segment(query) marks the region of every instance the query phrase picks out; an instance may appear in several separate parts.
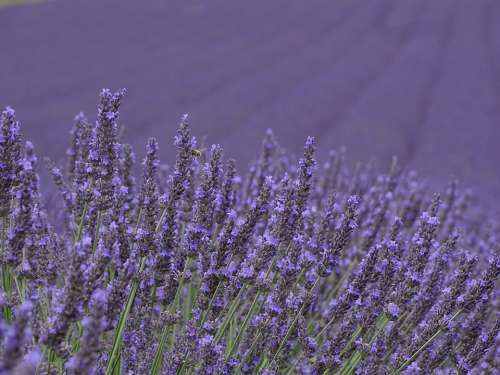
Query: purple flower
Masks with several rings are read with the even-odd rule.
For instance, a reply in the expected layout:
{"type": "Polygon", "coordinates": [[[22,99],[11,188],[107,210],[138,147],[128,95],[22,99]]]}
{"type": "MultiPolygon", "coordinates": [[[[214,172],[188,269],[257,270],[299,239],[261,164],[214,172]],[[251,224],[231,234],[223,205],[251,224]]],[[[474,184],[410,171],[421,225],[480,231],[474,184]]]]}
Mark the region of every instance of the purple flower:
{"type": "Polygon", "coordinates": [[[399,317],[400,311],[399,307],[395,304],[391,302],[392,303],[389,303],[387,307],[387,311],[392,319],[395,319],[399,317]]]}

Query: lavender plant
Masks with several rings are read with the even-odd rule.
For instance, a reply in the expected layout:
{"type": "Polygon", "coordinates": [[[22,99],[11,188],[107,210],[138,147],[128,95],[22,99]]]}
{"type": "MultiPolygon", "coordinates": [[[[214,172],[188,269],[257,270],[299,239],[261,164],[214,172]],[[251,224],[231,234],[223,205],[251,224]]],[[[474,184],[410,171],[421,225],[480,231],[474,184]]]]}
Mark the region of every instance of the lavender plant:
{"type": "Polygon", "coordinates": [[[37,161],[32,143],[23,142],[14,110],[8,107],[1,115],[0,152],[0,241],[1,277],[0,300],[0,374],[149,374],[153,375],[228,374],[480,374],[498,371],[499,313],[498,277],[500,270],[499,224],[496,218],[477,213],[467,190],[462,192],[454,181],[439,195],[432,192],[411,172],[401,169],[395,161],[386,174],[369,165],[351,171],[344,163],[346,151],[332,152],[324,165],[316,162],[314,138],[307,138],[302,156],[296,161],[279,146],[271,131],[266,134],[260,152],[246,174],[239,174],[234,159],[224,160],[222,147],[199,148],[183,115],[174,142],[178,157],[169,169],[158,160],[159,143],[154,139],[148,140],[141,179],[135,179],[135,154],[119,137],[119,111],[125,92],[101,91],[95,125],[81,114],[76,117],[65,165],[48,162],[60,203],[47,206],[38,186],[37,161]]]}

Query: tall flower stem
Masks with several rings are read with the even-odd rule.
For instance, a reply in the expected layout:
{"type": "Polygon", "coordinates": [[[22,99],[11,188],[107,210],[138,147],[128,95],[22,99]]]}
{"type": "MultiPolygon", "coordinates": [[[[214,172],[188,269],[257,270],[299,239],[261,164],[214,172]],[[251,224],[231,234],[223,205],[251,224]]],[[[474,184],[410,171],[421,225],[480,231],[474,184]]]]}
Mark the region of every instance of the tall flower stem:
{"type": "MultiPolygon", "coordinates": [[[[153,362],[150,374],[155,375],[159,374],[162,365],[165,346],[167,342],[168,334],[170,328],[168,324],[164,324],[161,334],[158,346],[154,356],[153,362]]],[[[171,313],[175,312],[176,305],[178,304],[175,302],[179,300],[185,278],[185,275],[189,267],[191,262],[191,258],[188,258],[185,263],[183,272],[179,281],[174,298],[170,306],[170,311],[171,313]]],[[[172,333],[172,340],[175,340],[175,330],[172,333]]]]}
{"type": "MultiPolygon", "coordinates": [[[[438,337],[445,331],[445,328],[439,328],[421,347],[414,352],[408,360],[407,360],[399,367],[390,374],[394,375],[398,374],[414,361],[424,349],[425,349],[438,337]]],[[[462,309],[460,309],[448,320],[446,324],[454,320],[462,311],[462,309]]]]}
{"type": "MultiPolygon", "coordinates": [[[[119,360],[124,331],[128,317],[132,308],[139,285],[139,278],[135,277],[132,282],[125,307],[121,314],[116,328],[115,333],[106,371],[106,375],[113,375],[116,367],[117,367],[119,360]]],[[[141,275],[144,270],[146,263],[146,257],[142,257],[139,262],[139,265],[137,275],[141,275]]],[[[156,232],[160,229],[167,210],[163,210],[156,228],[156,232]]],[[[138,229],[142,210],[140,210],[138,214],[138,220],[136,226],[136,234],[138,229]]]]}
{"type": "MultiPolygon", "coordinates": [[[[10,268],[4,260],[3,258],[5,255],[5,245],[8,228],[8,220],[6,217],[2,217],[1,224],[2,225],[0,234],[1,236],[1,250],[0,255],[2,258],[2,265],[1,269],[2,275],[2,288],[7,297],[10,298],[12,295],[12,276],[10,268]]],[[[4,319],[7,323],[11,323],[12,319],[12,310],[10,306],[3,306],[3,315],[4,319]]]]}
{"type": "MultiPolygon", "coordinates": [[[[266,369],[275,362],[279,355],[283,347],[287,341],[293,330],[300,316],[301,316],[306,305],[306,303],[304,302],[295,316],[287,330],[286,334],[285,334],[272,358],[261,370],[262,371],[266,369]]],[[[321,276],[317,276],[315,281],[311,288],[309,289],[308,294],[310,294],[314,290],[321,279],[321,276]]]]}
{"type": "MultiPolygon", "coordinates": [[[[124,330],[126,325],[126,322],[132,308],[134,300],[138,290],[139,284],[139,278],[137,277],[133,279],[132,283],[125,307],[120,316],[118,324],[115,330],[115,334],[106,372],[106,375],[112,375],[116,366],[118,365],[118,361],[121,349],[122,342],[124,330]]],[[[146,262],[146,258],[144,256],[140,261],[138,275],[140,275],[144,270],[146,262]]]]}
{"type": "Polygon", "coordinates": [[[228,360],[237,348],[245,332],[251,317],[254,315],[255,311],[254,311],[261,293],[258,291],[255,296],[249,309],[245,317],[242,325],[235,340],[228,350],[227,354],[226,355],[226,361],[228,360]]]}

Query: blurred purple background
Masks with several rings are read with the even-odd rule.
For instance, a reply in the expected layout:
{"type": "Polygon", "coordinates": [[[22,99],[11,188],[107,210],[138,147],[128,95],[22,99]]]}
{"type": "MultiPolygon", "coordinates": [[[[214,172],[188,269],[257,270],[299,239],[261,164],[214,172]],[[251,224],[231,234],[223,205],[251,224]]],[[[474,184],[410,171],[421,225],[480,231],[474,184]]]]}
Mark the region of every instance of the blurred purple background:
{"type": "Polygon", "coordinates": [[[146,139],[153,135],[159,138],[163,160],[170,163],[173,157],[172,139],[181,113],[189,113],[195,135],[212,143],[220,143],[229,155],[237,157],[242,168],[255,155],[266,128],[273,128],[280,142],[294,152],[299,152],[307,135],[316,135],[321,156],[329,149],[346,145],[350,162],[376,158],[381,166],[387,166],[393,154],[435,184],[443,185],[449,178],[456,177],[479,194],[482,202],[498,210],[500,203],[500,0],[406,0],[240,1],[204,0],[196,1],[67,0],[0,9],[0,106],[10,105],[16,108],[26,138],[33,140],[39,154],[61,159],[69,141],[69,132],[74,115],[82,109],[92,120],[95,116],[98,91],[103,87],[125,87],[129,90],[120,116],[126,127],[125,137],[142,155],[146,139]]]}

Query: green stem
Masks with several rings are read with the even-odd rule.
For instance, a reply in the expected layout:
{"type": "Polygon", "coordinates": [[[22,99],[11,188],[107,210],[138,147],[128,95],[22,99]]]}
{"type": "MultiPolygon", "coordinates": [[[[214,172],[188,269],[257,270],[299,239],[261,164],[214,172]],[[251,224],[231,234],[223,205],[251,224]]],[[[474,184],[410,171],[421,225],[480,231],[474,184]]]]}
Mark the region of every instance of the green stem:
{"type": "MultiPolygon", "coordinates": [[[[334,289],[329,295],[327,299],[328,300],[329,300],[335,296],[336,296],[338,292],[342,286],[345,281],[351,274],[356,262],[354,260],[349,266],[349,268],[344,273],[334,289]]],[[[320,340],[322,336],[325,332],[335,320],[335,316],[330,319],[330,320],[321,330],[315,337],[315,340],[320,340]]]]}
{"type": "MultiPolygon", "coordinates": [[[[262,370],[265,370],[268,366],[273,364],[276,360],[280,353],[283,347],[284,346],[293,330],[294,329],[299,317],[301,316],[304,309],[306,305],[304,301],[301,306],[297,314],[296,314],[285,335],[281,341],[276,352],[275,353],[272,359],[269,363],[264,366],[262,370]]],[[[318,276],[317,277],[314,283],[310,289],[308,294],[312,292],[315,288],[319,282],[321,278],[322,277],[318,276]]]]}
{"type": "Polygon", "coordinates": [[[79,222],[76,233],[75,232],[75,237],[74,241],[75,243],[79,241],[81,237],[83,231],[84,221],[88,208],[88,204],[89,203],[85,202],[79,222]]]}
{"type": "MultiPolygon", "coordinates": [[[[411,357],[407,360],[397,369],[390,374],[392,375],[399,374],[400,372],[415,360],[422,351],[426,348],[438,337],[444,332],[444,328],[440,328],[415,352],[413,353],[411,357]]],[[[462,309],[460,309],[447,321],[445,325],[455,319],[462,311],[462,309]]]]}
{"type": "Polygon", "coordinates": [[[336,318],[336,316],[333,316],[328,322],[315,337],[315,340],[319,340],[325,332],[335,320],[336,318]]]}
{"type": "MultiPolygon", "coordinates": [[[[354,370],[358,364],[363,358],[363,353],[356,350],[351,356],[348,361],[340,370],[340,374],[350,374],[352,370],[354,370]]],[[[376,328],[369,342],[370,346],[382,331],[386,325],[389,320],[384,312],[377,320],[376,324],[376,328]]],[[[341,354],[345,353],[349,348],[350,344],[357,338],[362,331],[362,328],[360,327],[351,338],[342,351],[341,354]]],[[[368,337],[370,332],[367,333],[368,337]]]]}
{"type": "MultiPolygon", "coordinates": [[[[120,358],[120,353],[125,325],[131,310],[138,289],[139,283],[138,279],[134,279],[132,282],[131,287],[124,310],[120,315],[119,321],[115,331],[115,333],[106,371],[106,375],[113,375],[116,367],[120,358]]],[[[138,273],[140,275],[144,270],[146,262],[146,258],[142,257],[140,261],[138,273]]],[[[138,230],[142,211],[142,209],[139,209],[137,222],[136,223],[135,233],[136,235],[138,230]]],[[[162,213],[162,214],[155,230],[158,231],[161,226],[162,221],[165,215],[166,209],[162,213]]]]}
{"type": "MultiPolygon", "coordinates": [[[[247,288],[250,284],[245,283],[241,288],[232,304],[230,309],[228,315],[226,315],[223,323],[219,329],[215,337],[215,343],[217,343],[224,333],[224,332],[227,327],[227,325],[234,314],[239,304],[242,291],[247,288]],[[233,311],[230,310],[233,309],[233,311]]],[[[267,279],[272,271],[276,262],[277,258],[275,255],[272,259],[268,269],[264,278],[267,279]]]]}
{"type": "MultiPolygon", "coordinates": [[[[185,269],[180,280],[175,293],[174,298],[171,304],[169,309],[171,314],[175,313],[179,308],[182,289],[184,286],[184,276],[189,266],[189,261],[187,261],[185,265],[185,269]]],[[[174,323],[172,327],[172,332],[168,341],[169,347],[171,350],[175,343],[176,336],[177,324],[174,323]]],[[[168,333],[168,325],[164,325],[164,331],[166,327],[168,333]]]]}
{"type": "MultiPolygon", "coordinates": [[[[6,263],[2,264],[2,286],[5,293],[9,301],[12,296],[12,276],[10,268],[6,263]]],[[[4,318],[6,322],[10,324],[12,321],[12,308],[9,306],[5,306],[3,312],[4,318]]]]}
{"type": "MultiPolygon", "coordinates": [[[[154,357],[152,365],[150,375],[158,375],[162,365],[164,351],[168,336],[169,328],[169,324],[164,324],[160,338],[159,344],[154,357]]],[[[184,269],[178,284],[174,298],[170,307],[170,311],[171,313],[175,312],[176,305],[178,304],[175,302],[179,300],[182,289],[185,276],[191,262],[191,258],[188,258],[185,262],[184,269]]],[[[175,332],[173,332],[173,340],[175,340],[175,332]]]]}
{"type": "Polygon", "coordinates": [[[251,317],[253,316],[254,312],[253,312],[256,305],[260,296],[260,291],[258,291],[255,296],[253,301],[246,315],[240,330],[233,345],[230,347],[225,359],[228,360],[234,352],[234,350],[238,348],[240,342],[245,332],[251,317]]]}
{"type": "Polygon", "coordinates": [[[354,260],[355,261],[352,261],[348,268],[344,273],[341,278],[337,283],[335,287],[330,293],[327,298],[328,301],[336,297],[338,292],[343,285],[347,278],[351,275],[352,271],[358,262],[354,260]]]}
{"type": "Polygon", "coordinates": [[[243,292],[246,288],[248,284],[243,284],[234,300],[231,305],[228,311],[228,313],[224,318],[223,322],[217,331],[215,336],[214,338],[214,342],[216,345],[223,336],[228,325],[230,320],[231,320],[238,307],[240,302],[240,298],[243,292]]]}
{"type": "MultiPolygon", "coordinates": [[[[131,289],[124,310],[121,314],[116,330],[110,357],[106,371],[106,375],[111,375],[114,368],[116,366],[119,355],[121,349],[123,334],[128,316],[130,314],[137,291],[138,291],[139,283],[138,279],[134,279],[132,282],[131,289]]],[[[142,257],[140,262],[139,271],[139,275],[143,272],[146,262],[146,258],[142,257]]]]}
{"type": "MultiPolygon", "coordinates": [[[[2,288],[6,295],[9,301],[12,295],[12,277],[10,267],[4,262],[2,262],[2,288]]],[[[2,219],[2,228],[1,235],[2,237],[1,259],[3,259],[4,255],[6,238],[9,224],[8,225],[8,220],[5,216],[2,219]]],[[[6,323],[10,324],[12,320],[12,309],[8,306],[3,307],[3,316],[6,322],[6,323]]]]}
{"type": "Polygon", "coordinates": [[[192,316],[192,312],[193,308],[197,302],[199,293],[198,292],[199,290],[194,283],[190,283],[189,286],[189,293],[185,308],[184,315],[186,321],[190,320],[192,316]]]}
{"type": "MultiPolygon", "coordinates": [[[[246,360],[252,353],[256,346],[259,339],[262,334],[262,332],[258,332],[257,336],[254,339],[251,345],[247,355],[240,363],[236,370],[236,374],[237,373],[240,371],[241,367],[246,360]]],[[[269,320],[269,318],[266,322],[266,325],[269,320]]]]}
{"type": "MultiPolygon", "coordinates": [[[[301,279],[305,272],[305,268],[302,268],[300,272],[297,276],[295,281],[290,290],[294,290],[295,288],[299,283],[301,279]]],[[[260,335],[260,333],[251,345],[251,350],[249,351],[249,355],[250,355],[260,335]]],[[[292,365],[286,374],[290,374],[293,370],[295,364],[292,364],[292,365]]],[[[273,267],[276,261],[276,257],[274,257],[272,262],[271,264],[271,268],[273,267]]],[[[269,319],[268,319],[264,325],[265,326],[266,326],[269,319]]],[[[273,285],[274,283],[274,278],[273,280],[273,285]]],[[[258,312],[261,309],[259,308],[258,312]]]]}
{"type": "Polygon", "coordinates": [[[102,213],[99,209],[97,212],[97,216],[96,221],[94,238],[92,250],[92,256],[93,260],[95,256],[95,252],[98,245],[99,239],[99,233],[101,228],[102,214],[102,213]]]}
{"type": "MultiPolygon", "coordinates": [[[[214,342],[217,343],[223,335],[226,329],[228,324],[234,315],[240,302],[240,297],[243,290],[247,288],[250,284],[244,283],[240,289],[235,299],[232,301],[227,314],[225,315],[224,320],[222,324],[219,328],[215,335],[214,342]]],[[[265,278],[267,279],[272,271],[278,257],[274,256],[271,261],[266,273],[265,278]]],[[[186,353],[183,360],[180,368],[178,369],[177,374],[181,374],[185,367],[185,361],[188,354],[186,353]]],[[[207,314],[202,315],[202,322],[197,327],[201,327],[204,322],[206,318],[207,314]]],[[[217,290],[221,284],[219,283],[216,290],[213,295],[210,302],[212,303],[216,295],[217,290]]],[[[222,311],[221,313],[217,319],[222,315],[222,311]]]]}
{"type": "Polygon", "coordinates": [[[2,217],[1,220],[1,227],[0,238],[1,242],[0,253],[0,259],[3,259],[4,255],[5,246],[5,242],[7,235],[7,228],[8,224],[7,223],[7,219],[4,217],[2,217]]]}
{"type": "Polygon", "coordinates": [[[209,312],[217,295],[219,289],[222,283],[219,281],[217,285],[215,290],[212,295],[207,308],[203,313],[198,322],[197,325],[198,328],[202,327],[206,320],[208,316],[208,312],[209,312]]]}

